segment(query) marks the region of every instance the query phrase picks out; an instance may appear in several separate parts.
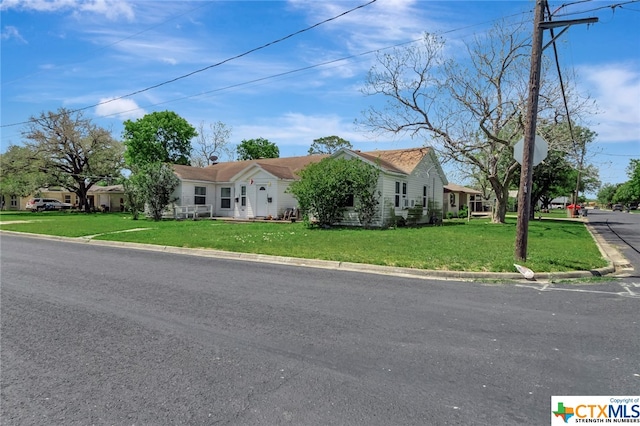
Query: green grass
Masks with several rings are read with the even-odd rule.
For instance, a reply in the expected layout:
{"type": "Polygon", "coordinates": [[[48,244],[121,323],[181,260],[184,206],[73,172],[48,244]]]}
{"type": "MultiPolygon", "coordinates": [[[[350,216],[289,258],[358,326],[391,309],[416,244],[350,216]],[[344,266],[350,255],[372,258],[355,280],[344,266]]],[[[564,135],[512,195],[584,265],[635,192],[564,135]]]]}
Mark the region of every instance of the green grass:
{"type": "MultiPolygon", "coordinates": [[[[95,239],[132,242],[194,248],[209,248],[237,252],[254,253],[436,270],[513,272],[516,218],[508,218],[506,224],[491,224],[486,220],[478,219],[468,222],[464,220],[446,221],[444,226],[382,230],[373,230],[338,228],[327,230],[305,228],[301,223],[228,222],[219,220],[179,221],[172,220],[156,222],[145,219],[134,221],[126,214],[80,214],[53,212],[34,213],[2,213],[0,217],[0,229],[72,237],[78,237],[102,234],[95,239]],[[124,233],[112,233],[135,228],[147,228],[151,229],[124,233]],[[26,219],[29,223],[7,223],[26,219]]],[[[537,272],[556,272],[604,267],[606,263],[584,225],[578,222],[545,220],[529,222],[528,257],[525,265],[537,272]]]]}

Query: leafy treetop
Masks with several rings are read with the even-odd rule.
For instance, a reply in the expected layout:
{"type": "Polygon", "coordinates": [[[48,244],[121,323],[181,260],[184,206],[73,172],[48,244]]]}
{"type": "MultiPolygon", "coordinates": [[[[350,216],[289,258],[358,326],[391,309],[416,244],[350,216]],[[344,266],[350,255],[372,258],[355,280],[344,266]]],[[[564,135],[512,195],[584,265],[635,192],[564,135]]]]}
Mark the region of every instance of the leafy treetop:
{"type": "Polygon", "coordinates": [[[337,136],[326,136],[318,139],[314,139],[313,143],[309,149],[308,152],[309,155],[320,154],[332,154],[342,148],[346,148],[351,149],[352,145],[349,141],[337,136]]]}
{"type": "Polygon", "coordinates": [[[263,138],[259,138],[255,139],[243,140],[237,147],[238,160],[250,160],[262,158],[279,158],[279,149],[275,143],[263,138]]]}
{"type": "Polygon", "coordinates": [[[152,112],[135,121],[128,120],[124,122],[123,138],[126,147],[125,158],[128,165],[134,168],[138,168],[146,164],[158,162],[185,165],[190,165],[189,159],[191,152],[191,139],[198,135],[194,127],[173,111],[152,112]]]}

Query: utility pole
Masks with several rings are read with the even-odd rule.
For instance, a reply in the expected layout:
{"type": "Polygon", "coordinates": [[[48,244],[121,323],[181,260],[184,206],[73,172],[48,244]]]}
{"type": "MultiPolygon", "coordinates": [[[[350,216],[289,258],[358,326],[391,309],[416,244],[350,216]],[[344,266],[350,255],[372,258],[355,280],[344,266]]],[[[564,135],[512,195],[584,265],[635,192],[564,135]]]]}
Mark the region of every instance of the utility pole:
{"type": "Polygon", "coordinates": [[[531,199],[534,151],[537,119],[538,101],[540,85],[541,59],[543,50],[550,45],[572,25],[597,22],[598,18],[590,18],[566,21],[544,22],[544,10],[547,5],[547,0],[536,0],[532,46],[531,64],[529,84],[529,96],[527,106],[527,119],[525,123],[523,153],[520,182],[518,194],[518,214],[515,247],[515,257],[517,261],[525,261],[527,254],[528,232],[529,217],[531,210],[531,199]],[[552,35],[552,39],[546,46],[542,47],[543,29],[551,29],[558,27],[566,27],[556,36],[552,35]]]}
{"type": "Polygon", "coordinates": [[[527,119],[525,123],[523,156],[521,164],[521,174],[518,195],[518,214],[515,247],[515,258],[519,261],[526,261],[528,237],[528,225],[531,206],[531,190],[532,184],[534,144],[535,140],[540,80],[543,34],[542,24],[544,16],[544,9],[546,0],[536,0],[532,46],[531,65],[529,83],[529,95],[527,105],[527,119]]]}

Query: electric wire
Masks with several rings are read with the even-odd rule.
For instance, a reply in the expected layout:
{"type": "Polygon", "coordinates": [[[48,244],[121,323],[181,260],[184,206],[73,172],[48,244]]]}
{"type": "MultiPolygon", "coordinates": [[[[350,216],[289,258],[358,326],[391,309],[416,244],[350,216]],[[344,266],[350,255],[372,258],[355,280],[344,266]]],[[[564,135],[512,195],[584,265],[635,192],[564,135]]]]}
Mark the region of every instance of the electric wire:
{"type": "MultiPolygon", "coordinates": [[[[71,110],[68,112],[73,113],[82,111],[129,97],[181,80],[202,72],[248,55],[276,44],[313,29],[319,26],[340,18],[350,13],[375,3],[378,0],[370,0],[370,1],[350,9],[344,12],[300,30],[294,32],[280,38],[226,59],[197,70],[182,75],[133,92],[80,108],[71,110]]],[[[28,120],[22,122],[0,125],[1,128],[27,124],[34,120],[28,120]]]]}
{"type": "MultiPolygon", "coordinates": [[[[614,12],[616,8],[623,8],[624,5],[626,5],[640,2],[640,0],[629,0],[629,1],[607,5],[579,11],[573,12],[569,12],[561,14],[555,15],[557,17],[564,17],[582,14],[588,13],[600,10],[607,9],[612,9],[614,12]]],[[[562,6],[556,10],[557,11],[562,8],[562,6]]]]}
{"type": "MultiPolygon", "coordinates": [[[[121,110],[113,113],[101,115],[101,117],[112,117],[152,107],[199,97],[252,84],[285,76],[332,64],[346,61],[352,59],[419,42],[423,40],[422,37],[418,39],[414,39],[379,48],[373,49],[363,52],[295,69],[239,83],[234,84],[219,88],[171,99],[126,110],[121,110]]],[[[501,20],[521,16],[532,12],[531,10],[527,11],[499,17],[497,18],[444,31],[437,32],[437,35],[444,35],[483,25],[501,20]]],[[[14,123],[0,126],[1,127],[9,127],[28,123],[33,120],[28,120],[24,122],[14,123]]],[[[84,110],[100,105],[107,102],[105,102],[71,111],[74,112],[84,110]]],[[[114,98],[109,101],[113,101],[120,98],[114,98]]],[[[127,97],[131,95],[125,95],[122,97],[127,97]]]]}
{"type": "MultiPolygon", "coordinates": [[[[561,90],[561,93],[565,110],[570,136],[574,149],[576,148],[577,144],[575,137],[573,126],[566,96],[566,92],[562,75],[554,32],[553,28],[549,28],[551,37],[553,41],[552,44],[554,53],[554,57],[561,90]]],[[[577,165],[577,177],[576,190],[574,193],[574,197],[573,204],[577,203],[577,199],[578,195],[584,157],[584,147],[577,165]]],[[[551,21],[552,17],[548,2],[544,2],[549,16],[549,21],[551,21]]]]}
{"type": "MultiPolygon", "coordinates": [[[[141,106],[128,110],[122,110],[114,113],[102,115],[104,117],[115,116],[142,109],[206,95],[284,76],[336,63],[405,45],[421,41],[420,38],[352,55],[272,75],[211,90],[160,102],[141,106]]],[[[77,112],[85,110],[155,88],[222,64],[291,37],[302,32],[306,31],[358,9],[367,6],[377,0],[373,0],[368,3],[359,6],[327,20],[317,23],[312,26],[248,51],[244,53],[174,79],[112,99],[70,111],[77,112]]],[[[456,28],[438,33],[442,35],[463,30],[499,20],[524,15],[532,11],[527,11],[500,17],[491,20],[456,28]]],[[[571,5],[588,2],[593,0],[581,0],[561,5],[554,13],[563,8],[571,5]]],[[[640,0],[633,0],[627,2],[596,8],[592,10],[620,6],[630,3],[636,3],[640,0]]],[[[34,120],[29,120],[21,122],[0,125],[0,127],[10,127],[29,123],[34,120]]],[[[143,32],[142,31],[121,40],[125,40],[143,32]]],[[[556,62],[557,60],[557,49],[556,51],[556,62]]],[[[556,47],[554,42],[554,50],[556,47]]]]}

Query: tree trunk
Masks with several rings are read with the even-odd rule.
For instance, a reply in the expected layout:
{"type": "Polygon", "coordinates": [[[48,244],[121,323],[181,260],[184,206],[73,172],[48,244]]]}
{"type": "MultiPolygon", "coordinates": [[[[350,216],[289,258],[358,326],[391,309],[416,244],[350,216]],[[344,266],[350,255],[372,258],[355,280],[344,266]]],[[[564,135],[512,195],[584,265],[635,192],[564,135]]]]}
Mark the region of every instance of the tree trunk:
{"type": "Polygon", "coordinates": [[[493,213],[492,219],[492,223],[505,223],[505,221],[508,203],[508,187],[503,185],[495,179],[491,178],[490,181],[495,194],[496,200],[495,207],[493,213]]]}
{"type": "Polygon", "coordinates": [[[88,190],[84,182],[79,182],[78,188],[76,193],[79,199],[80,209],[86,212],[90,212],[90,208],[89,201],[87,195],[88,190]]]}

